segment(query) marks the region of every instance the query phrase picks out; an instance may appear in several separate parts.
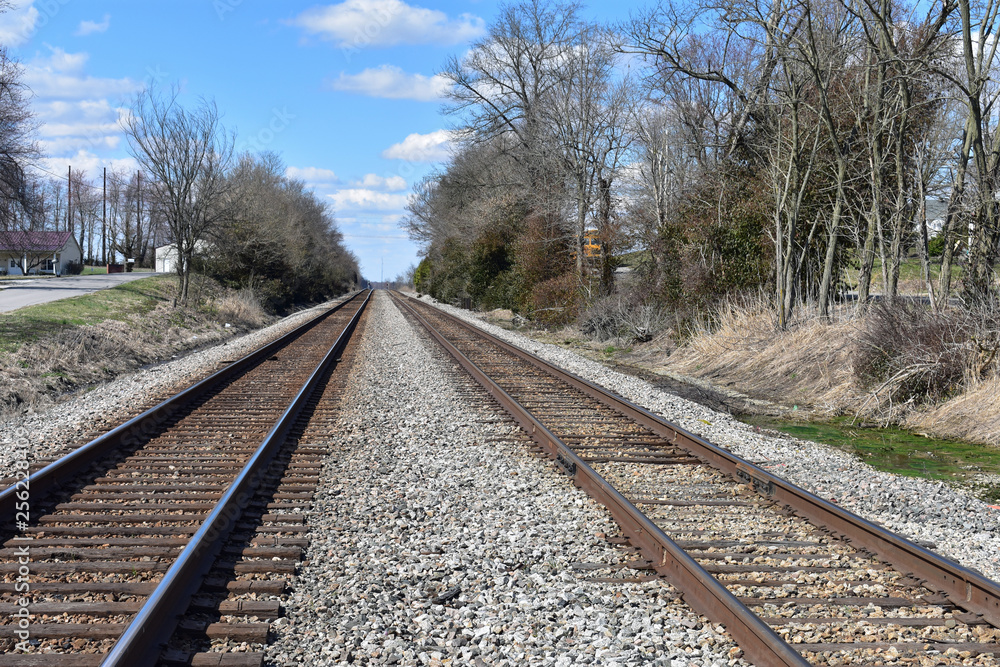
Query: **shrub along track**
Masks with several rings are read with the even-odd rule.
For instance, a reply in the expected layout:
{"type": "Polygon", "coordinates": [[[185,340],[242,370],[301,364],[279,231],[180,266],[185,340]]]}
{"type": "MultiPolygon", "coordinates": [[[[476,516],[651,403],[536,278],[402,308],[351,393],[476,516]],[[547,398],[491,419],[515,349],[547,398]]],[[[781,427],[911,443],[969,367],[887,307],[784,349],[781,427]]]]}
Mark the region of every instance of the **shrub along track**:
{"type": "MultiPolygon", "coordinates": [[[[1000,585],[810,494],[630,403],[425,304],[397,299],[404,311],[421,322],[527,431],[541,453],[551,458],[584,489],[607,506],[638,555],[629,568],[666,577],[696,610],[725,625],[751,661],[761,665],[848,664],[1000,664],[1000,585]]],[[[632,578],[621,570],[601,579],[632,578]]],[[[605,566],[578,564],[597,573],[605,566]]]]}
{"type": "Polygon", "coordinates": [[[325,423],[340,380],[328,381],[338,361],[350,361],[349,340],[362,315],[368,292],[337,306],[279,339],[46,467],[0,494],[0,516],[14,534],[0,549],[0,645],[4,650],[0,665],[135,665],[156,663],[166,641],[171,640],[161,659],[172,664],[260,665],[264,654],[248,650],[267,639],[267,619],[277,615],[285,577],[293,573],[305,542],[302,509],[310,501],[325,448],[308,440],[312,416],[325,423]],[[25,599],[30,613],[27,625],[19,623],[25,599]],[[23,509],[30,505],[29,525],[21,525],[23,509]],[[241,652],[221,652],[222,645],[241,652]]]}

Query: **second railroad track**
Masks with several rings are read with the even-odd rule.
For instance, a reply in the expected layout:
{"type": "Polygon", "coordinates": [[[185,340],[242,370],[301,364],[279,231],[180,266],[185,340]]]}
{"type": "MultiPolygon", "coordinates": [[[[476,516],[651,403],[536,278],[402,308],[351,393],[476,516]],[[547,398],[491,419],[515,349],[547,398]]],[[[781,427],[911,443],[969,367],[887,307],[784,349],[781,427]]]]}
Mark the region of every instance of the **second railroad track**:
{"type": "Polygon", "coordinates": [[[611,393],[422,302],[397,297],[398,305],[421,325],[509,412],[535,443],[535,447],[610,511],[638,556],[628,566],[642,575],[666,577],[696,611],[725,626],[751,662],[761,666],[825,664],[1000,665],[1000,585],[797,487],[611,393]]]}

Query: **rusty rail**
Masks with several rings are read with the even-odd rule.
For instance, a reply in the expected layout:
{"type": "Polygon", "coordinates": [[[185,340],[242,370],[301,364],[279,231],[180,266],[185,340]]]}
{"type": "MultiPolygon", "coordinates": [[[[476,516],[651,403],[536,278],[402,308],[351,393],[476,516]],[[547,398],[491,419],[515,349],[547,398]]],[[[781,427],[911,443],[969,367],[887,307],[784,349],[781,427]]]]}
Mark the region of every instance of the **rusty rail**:
{"type": "MultiPolygon", "coordinates": [[[[803,667],[810,664],[739,600],[562,441],[535,418],[403,300],[393,295],[396,301],[423,326],[436,341],[453,356],[464,369],[495,398],[535,442],[548,451],[551,457],[583,490],[607,507],[624,532],[653,564],[655,570],[681,591],[685,600],[694,609],[716,622],[724,625],[749,658],[756,664],[771,666],[803,667]]],[[[460,322],[464,327],[495,342],[500,340],[460,322]]],[[[525,359],[535,363],[536,359],[528,355],[525,359]]]]}
{"type": "Polygon", "coordinates": [[[248,354],[224,368],[80,447],[69,454],[49,464],[0,492],[0,529],[7,520],[14,518],[18,490],[29,490],[33,499],[37,502],[61,488],[64,483],[75,479],[92,464],[118,450],[136,446],[162,423],[211,389],[222,384],[271,356],[282,347],[310,329],[359,296],[361,292],[306,322],[262,348],[248,354]]]}

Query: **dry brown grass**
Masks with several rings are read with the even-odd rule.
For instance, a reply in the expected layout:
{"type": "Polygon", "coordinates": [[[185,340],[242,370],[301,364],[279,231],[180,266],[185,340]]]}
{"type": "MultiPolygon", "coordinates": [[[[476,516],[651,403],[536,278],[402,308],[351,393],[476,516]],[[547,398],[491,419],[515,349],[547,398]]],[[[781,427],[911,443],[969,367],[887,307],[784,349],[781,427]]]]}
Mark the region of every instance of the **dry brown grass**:
{"type": "MultiPolygon", "coordinates": [[[[799,313],[794,324],[783,332],[776,328],[772,309],[763,299],[730,302],[721,307],[711,327],[702,325],[690,339],[658,365],[670,371],[699,378],[755,396],[785,404],[806,404],[825,414],[859,414],[868,402],[866,414],[870,413],[872,395],[859,385],[852,369],[859,334],[864,324],[847,307],[835,316],[832,323],[825,323],[811,313],[799,313]]],[[[896,407],[890,416],[904,428],[941,437],[1000,446],[1000,377],[995,373],[983,380],[967,379],[964,388],[950,399],[932,403],[907,402],[896,407]]]]}
{"type": "Polygon", "coordinates": [[[973,384],[956,397],[923,410],[912,412],[902,422],[903,427],[919,432],[923,432],[946,438],[978,442],[994,446],[1000,446],[1000,378],[995,376],[973,384]]]}
{"type": "Polygon", "coordinates": [[[777,328],[773,309],[763,297],[749,299],[731,300],[720,307],[710,326],[702,324],[687,343],[676,350],[665,363],[674,372],[706,379],[757,397],[784,403],[804,404],[826,413],[842,413],[858,400],[859,393],[853,382],[850,360],[856,334],[856,324],[847,310],[835,314],[832,323],[825,323],[812,313],[799,313],[792,325],[784,332],[777,328]]]}
{"type": "Polygon", "coordinates": [[[214,301],[213,305],[217,312],[219,317],[227,322],[242,324],[253,327],[261,327],[270,320],[255,293],[250,290],[242,290],[238,292],[231,292],[214,301]]]}

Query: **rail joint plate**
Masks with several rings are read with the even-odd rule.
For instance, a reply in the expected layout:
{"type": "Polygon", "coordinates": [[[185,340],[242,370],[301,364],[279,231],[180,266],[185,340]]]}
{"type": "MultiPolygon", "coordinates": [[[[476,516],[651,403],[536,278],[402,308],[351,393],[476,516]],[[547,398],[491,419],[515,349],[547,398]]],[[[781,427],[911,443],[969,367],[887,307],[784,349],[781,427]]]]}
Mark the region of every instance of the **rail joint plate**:
{"type": "Polygon", "coordinates": [[[774,495],[775,489],[773,482],[769,480],[762,479],[754,475],[752,469],[739,462],[737,466],[736,476],[745,483],[752,486],[755,492],[765,496],[770,497],[774,495]]]}

